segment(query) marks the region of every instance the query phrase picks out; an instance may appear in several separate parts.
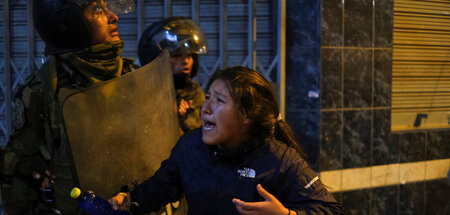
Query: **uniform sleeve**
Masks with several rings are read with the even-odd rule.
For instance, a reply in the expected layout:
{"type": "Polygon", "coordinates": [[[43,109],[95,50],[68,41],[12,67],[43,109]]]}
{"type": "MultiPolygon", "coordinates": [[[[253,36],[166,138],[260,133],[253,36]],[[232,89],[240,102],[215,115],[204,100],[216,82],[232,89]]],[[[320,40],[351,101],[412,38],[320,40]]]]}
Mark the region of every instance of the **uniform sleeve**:
{"type": "Polygon", "coordinates": [[[302,215],[305,214],[342,214],[342,207],[328,191],[314,171],[310,168],[305,160],[304,160],[292,149],[287,152],[279,172],[282,174],[281,180],[279,181],[281,189],[277,194],[280,196],[280,200],[286,208],[293,210],[302,215]]]}
{"type": "Polygon", "coordinates": [[[179,174],[179,166],[177,163],[177,156],[181,156],[181,152],[185,151],[181,149],[183,144],[182,144],[180,140],[172,150],[169,158],[161,163],[161,166],[154,175],[137,186],[131,193],[131,201],[138,203],[139,207],[133,208],[132,212],[144,213],[156,211],[168,203],[177,201],[181,198],[183,191],[181,180],[179,174]]]}
{"type": "Polygon", "coordinates": [[[1,168],[2,174],[6,176],[12,176],[18,174],[30,176],[33,171],[42,171],[47,169],[47,165],[46,160],[51,158],[48,151],[44,146],[44,121],[42,114],[44,109],[42,95],[39,90],[33,89],[29,86],[27,86],[18,91],[15,98],[13,115],[14,127],[16,128],[15,133],[9,140],[4,150],[1,160],[2,167],[1,168]]]}

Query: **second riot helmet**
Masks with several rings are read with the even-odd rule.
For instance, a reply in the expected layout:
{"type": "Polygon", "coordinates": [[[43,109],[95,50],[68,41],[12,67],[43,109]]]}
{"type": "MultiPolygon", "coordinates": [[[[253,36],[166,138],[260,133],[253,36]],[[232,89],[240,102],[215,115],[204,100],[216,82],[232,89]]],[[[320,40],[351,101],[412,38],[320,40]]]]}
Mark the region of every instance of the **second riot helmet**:
{"type": "Polygon", "coordinates": [[[171,54],[176,53],[180,48],[192,55],[194,62],[190,77],[194,77],[196,75],[199,65],[199,58],[198,54],[204,54],[207,50],[207,43],[203,32],[197,24],[191,20],[183,17],[170,17],[166,19],[152,24],[143,32],[139,41],[138,54],[141,65],[145,65],[158,57],[161,52],[164,48],[167,48],[171,54]]]}

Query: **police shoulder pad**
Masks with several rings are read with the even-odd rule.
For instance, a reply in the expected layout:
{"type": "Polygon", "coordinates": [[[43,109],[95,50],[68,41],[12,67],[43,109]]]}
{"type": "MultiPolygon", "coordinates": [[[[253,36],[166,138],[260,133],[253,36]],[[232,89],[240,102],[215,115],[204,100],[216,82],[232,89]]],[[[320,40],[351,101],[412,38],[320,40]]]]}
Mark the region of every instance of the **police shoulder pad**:
{"type": "Polygon", "coordinates": [[[23,100],[21,98],[17,98],[14,100],[14,104],[12,112],[13,112],[13,125],[15,129],[19,129],[23,127],[25,124],[26,119],[25,118],[25,109],[23,100]]]}

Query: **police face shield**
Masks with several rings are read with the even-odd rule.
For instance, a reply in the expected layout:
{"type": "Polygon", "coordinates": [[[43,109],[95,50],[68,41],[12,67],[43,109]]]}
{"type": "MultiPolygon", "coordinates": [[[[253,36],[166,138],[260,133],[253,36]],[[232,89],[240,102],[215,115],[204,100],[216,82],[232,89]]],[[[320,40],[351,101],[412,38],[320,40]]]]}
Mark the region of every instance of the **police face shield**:
{"type": "Polygon", "coordinates": [[[102,10],[106,10],[106,9],[117,15],[133,12],[136,8],[136,6],[134,0],[68,0],[71,2],[75,3],[81,7],[84,8],[93,2],[96,2],[96,9],[97,11],[102,10]]]}
{"type": "Polygon", "coordinates": [[[198,25],[192,21],[187,19],[183,19],[179,20],[175,20],[164,27],[162,31],[158,32],[153,38],[153,39],[162,51],[163,48],[168,48],[171,56],[175,56],[180,54],[180,52],[192,54],[204,54],[207,50],[207,46],[205,37],[202,31],[198,25]]]}

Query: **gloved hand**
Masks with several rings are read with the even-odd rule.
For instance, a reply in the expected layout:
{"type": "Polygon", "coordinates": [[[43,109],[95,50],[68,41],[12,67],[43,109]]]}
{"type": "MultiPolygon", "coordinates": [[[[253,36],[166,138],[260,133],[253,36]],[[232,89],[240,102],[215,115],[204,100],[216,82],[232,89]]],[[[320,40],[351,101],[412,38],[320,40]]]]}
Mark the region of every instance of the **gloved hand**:
{"type": "Polygon", "coordinates": [[[184,117],[190,108],[191,110],[192,108],[192,100],[187,101],[186,102],[183,98],[180,102],[178,111],[179,117],[184,117]]]}
{"type": "Polygon", "coordinates": [[[44,159],[39,156],[32,156],[28,157],[23,157],[17,162],[16,167],[16,173],[21,176],[30,181],[32,186],[43,191],[55,177],[49,170],[48,166],[44,159]]]}
{"type": "Polygon", "coordinates": [[[17,174],[27,177],[32,177],[32,173],[36,171],[37,172],[42,173],[46,170],[48,170],[48,166],[44,159],[42,157],[38,156],[25,156],[21,158],[20,158],[17,163],[15,169],[17,174]]]}

